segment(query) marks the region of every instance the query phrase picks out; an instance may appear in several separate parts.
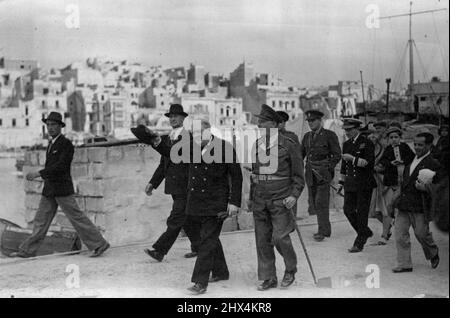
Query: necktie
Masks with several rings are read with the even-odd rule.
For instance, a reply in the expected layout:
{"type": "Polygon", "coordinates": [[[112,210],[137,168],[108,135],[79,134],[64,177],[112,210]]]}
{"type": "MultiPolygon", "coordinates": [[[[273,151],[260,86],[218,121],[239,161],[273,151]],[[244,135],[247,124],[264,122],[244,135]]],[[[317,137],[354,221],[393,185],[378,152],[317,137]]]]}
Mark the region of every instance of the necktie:
{"type": "Polygon", "coordinates": [[[50,149],[51,149],[53,143],[51,142],[53,141],[49,141],[48,147],[47,150],[47,154],[50,153],[50,149]]]}

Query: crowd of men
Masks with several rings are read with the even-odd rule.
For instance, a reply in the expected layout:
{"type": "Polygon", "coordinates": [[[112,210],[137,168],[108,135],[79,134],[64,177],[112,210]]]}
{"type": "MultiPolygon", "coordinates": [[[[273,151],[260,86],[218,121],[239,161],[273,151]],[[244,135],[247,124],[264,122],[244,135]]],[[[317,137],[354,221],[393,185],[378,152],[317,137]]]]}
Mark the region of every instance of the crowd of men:
{"type": "MultiPolygon", "coordinates": [[[[398,265],[392,270],[396,273],[413,271],[409,233],[411,225],[433,269],[439,265],[439,252],[430,232],[429,223],[433,219],[441,230],[448,231],[448,126],[442,125],[439,130],[440,138],[436,144],[430,132],[416,134],[412,148],[402,140],[403,129],[400,123],[381,121],[363,126],[361,121],[351,118],[342,120],[347,139],[341,147],[336,134],[323,126],[323,113],[317,110],[304,112],[310,129],[300,141],[296,133],[286,130],[285,125],[289,118],[288,113],[277,111],[263,104],[257,117],[260,134],[252,149],[253,159],[250,166],[245,167],[250,173],[250,208],[254,218],[259,284],[257,289],[262,291],[277,287],[278,281],[275,263],[275,249],[283,257],[285,270],[280,286],[287,289],[294,281],[297,270],[297,258],[290,236],[296,226],[295,208],[306,185],[308,198],[308,213],[317,216],[318,229],[312,238],[325,244],[332,234],[329,211],[330,189],[342,195],[341,189],[334,186],[335,172],[340,162],[340,183],[344,193],[344,213],[357,235],[348,252],[353,253],[362,252],[367,241],[374,234],[368,225],[369,217],[377,218],[384,226],[379,245],[386,245],[394,228],[398,265]]],[[[209,283],[229,279],[230,274],[219,236],[225,219],[238,213],[242,199],[243,168],[232,144],[212,134],[209,119],[202,119],[200,135],[185,129],[183,124],[187,115],[180,104],[173,104],[166,115],[173,129],[169,135],[160,136],[142,125],[131,130],[140,141],[150,145],[161,154],[160,163],[145,189],[148,196],[165,180],[165,193],[172,196],[173,204],[165,231],[146,253],[160,263],[171,248],[183,228],[191,243],[191,252],[184,257],[197,257],[191,279],[193,286],[187,289],[194,294],[205,294],[209,283]],[[196,149],[202,154],[196,159],[196,149]]],[[[60,133],[64,125],[60,114],[52,113],[44,121],[52,138],[48,148],[45,169],[27,174],[28,181],[40,177],[46,181],[40,207],[35,219],[33,233],[12,256],[33,257],[45,236],[59,204],[94,257],[101,255],[110,247],[95,227],[76,205],[70,171],[74,148],[60,133]]]]}

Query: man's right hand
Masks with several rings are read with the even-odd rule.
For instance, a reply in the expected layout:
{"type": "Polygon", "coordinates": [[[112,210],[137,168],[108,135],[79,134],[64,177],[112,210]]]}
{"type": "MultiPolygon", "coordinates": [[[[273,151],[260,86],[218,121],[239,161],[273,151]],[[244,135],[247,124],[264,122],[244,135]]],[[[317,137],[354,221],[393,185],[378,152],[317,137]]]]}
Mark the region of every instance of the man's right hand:
{"type": "Polygon", "coordinates": [[[147,196],[151,196],[152,194],[152,192],[154,188],[152,184],[150,183],[146,186],[145,190],[145,194],[146,192],[147,196]]]}

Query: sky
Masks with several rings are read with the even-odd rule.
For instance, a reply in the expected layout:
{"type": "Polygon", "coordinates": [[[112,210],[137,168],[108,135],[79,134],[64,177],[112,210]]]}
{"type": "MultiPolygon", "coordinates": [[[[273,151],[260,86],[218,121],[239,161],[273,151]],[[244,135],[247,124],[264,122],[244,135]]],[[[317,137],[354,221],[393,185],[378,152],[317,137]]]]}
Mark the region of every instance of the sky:
{"type": "MultiPolygon", "coordinates": [[[[379,20],[379,26],[367,24],[371,14],[376,14],[372,6],[377,8],[380,16],[396,15],[409,12],[409,0],[160,0],[0,0],[0,56],[25,59],[37,59],[44,68],[61,68],[72,62],[95,56],[170,67],[179,66],[188,66],[191,62],[202,65],[210,72],[228,74],[243,61],[252,62],[257,72],[273,73],[283,78],[286,84],[303,87],[337,84],[338,80],[360,80],[360,70],[365,83],[371,83],[384,90],[386,77],[392,78],[391,88],[398,89],[407,85],[408,75],[406,48],[408,37],[408,17],[379,20]],[[67,22],[73,11],[65,11],[75,4],[79,10],[79,28],[68,28],[67,22]]],[[[415,81],[424,81],[436,76],[448,81],[449,49],[449,0],[414,0],[413,11],[432,10],[446,7],[446,11],[413,16],[413,35],[418,54],[415,48],[415,81]]]]}

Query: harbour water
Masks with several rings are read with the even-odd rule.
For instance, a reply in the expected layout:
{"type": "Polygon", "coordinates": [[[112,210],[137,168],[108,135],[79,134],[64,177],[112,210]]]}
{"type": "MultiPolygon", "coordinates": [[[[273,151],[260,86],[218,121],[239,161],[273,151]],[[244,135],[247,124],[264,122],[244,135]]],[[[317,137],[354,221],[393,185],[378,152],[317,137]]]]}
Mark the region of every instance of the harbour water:
{"type": "Polygon", "coordinates": [[[0,158],[0,217],[21,226],[26,226],[25,219],[25,201],[24,203],[25,196],[23,184],[24,180],[17,171],[15,167],[16,162],[15,158],[0,158]]]}

